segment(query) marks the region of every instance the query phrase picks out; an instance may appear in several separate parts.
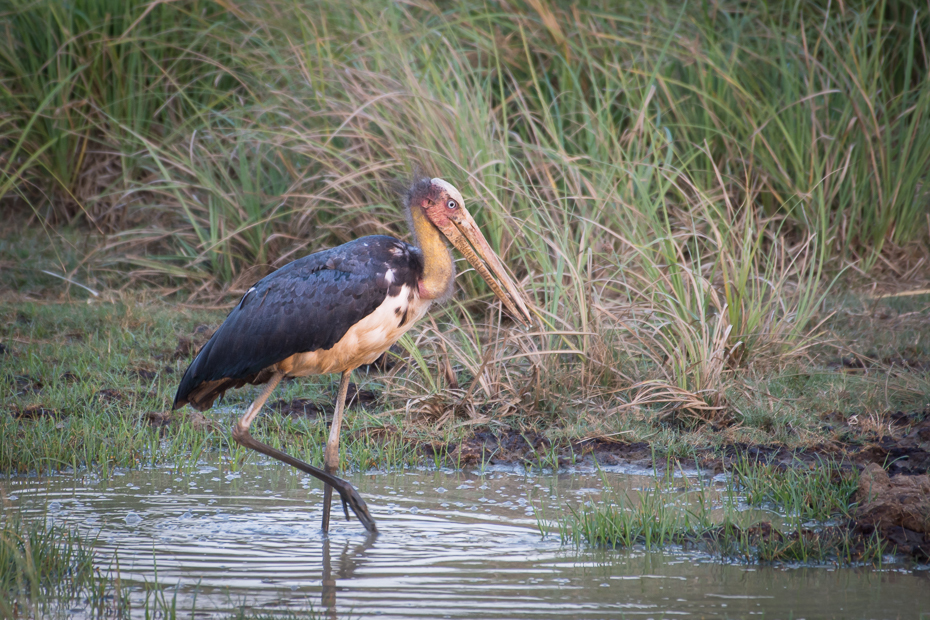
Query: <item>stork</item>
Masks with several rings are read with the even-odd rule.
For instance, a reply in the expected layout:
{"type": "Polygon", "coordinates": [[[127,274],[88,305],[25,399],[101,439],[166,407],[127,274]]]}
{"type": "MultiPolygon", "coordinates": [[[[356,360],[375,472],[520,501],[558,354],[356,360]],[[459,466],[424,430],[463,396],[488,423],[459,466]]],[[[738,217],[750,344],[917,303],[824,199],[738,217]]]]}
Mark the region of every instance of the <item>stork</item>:
{"type": "Polygon", "coordinates": [[[350,483],[335,476],[339,462],[339,439],[350,375],[355,368],[375,361],[423,316],[434,302],[441,302],[451,297],[455,275],[455,264],[443,236],[464,255],[514,317],[524,324],[532,321],[523,293],[511,279],[465,207],[460,193],[453,185],[439,178],[416,180],[403,199],[414,245],[389,236],[368,236],[298,259],[268,275],[251,287],[200,351],[183,376],[174,399],[173,410],[188,404],[203,412],[228,390],[250,384],[264,386],[234,427],[231,435],[238,443],[300,469],[324,482],[322,530],[328,533],[333,488],[339,493],[347,521],[350,507],[369,533],[378,531],[364,501],[350,483]],[[341,377],[329,436],[325,448],[322,470],[252,438],[248,430],[270,395],[283,378],[341,372],[341,377]]]}

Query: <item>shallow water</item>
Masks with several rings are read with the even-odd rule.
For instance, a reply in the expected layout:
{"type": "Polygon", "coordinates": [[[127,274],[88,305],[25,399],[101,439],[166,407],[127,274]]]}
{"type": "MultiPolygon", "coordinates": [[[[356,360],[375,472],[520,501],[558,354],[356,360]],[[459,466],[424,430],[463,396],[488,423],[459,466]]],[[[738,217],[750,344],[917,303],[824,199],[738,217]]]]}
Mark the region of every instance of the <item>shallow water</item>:
{"type": "Polygon", "coordinates": [[[748,618],[901,618],[930,617],[930,570],[728,565],[699,552],[576,549],[539,534],[537,519],[550,520],[584,501],[598,501],[604,483],[621,492],[650,487],[653,479],[617,470],[536,475],[511,469],[474,472],[421,470],[359,474],[349,477],[366,499],[381,533],[370,539],[355,519],[347,523],[337,511],[328,540],[319,533],[322,491],[315,480],[279,463],[250,464],[234,474],[221,464],[180,473],[170,468],[119,473],[106,481],[92,477],[13,478],[0,481],[9,506],[18,507],[24,514],[68,524],[95,535],[103,562],[117,559],[123,586],[131,588],[134,609],[141,609],[148,588],[157,581],[184,611],[196,607],[198,617],[224,616],[243,605],[258,611],[317,609],[326,617],[431,618],[748,618]]]}

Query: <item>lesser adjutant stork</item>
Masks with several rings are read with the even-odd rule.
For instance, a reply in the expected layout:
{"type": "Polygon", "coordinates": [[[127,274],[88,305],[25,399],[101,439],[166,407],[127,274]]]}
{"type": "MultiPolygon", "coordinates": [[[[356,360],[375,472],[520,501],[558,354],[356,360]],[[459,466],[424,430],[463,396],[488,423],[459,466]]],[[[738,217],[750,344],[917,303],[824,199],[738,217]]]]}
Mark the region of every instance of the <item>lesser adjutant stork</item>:
{"type": "Polygon", "coordinates": [[[524,323],[532,320],[521,289],[511,280],[464,205],[460,192],[445,180],[424,178],[416,181],[405,195],[404,205],[414,239],[413,245],[389,236],[368,236],[298,259],[268,275],[251,287],[200,351],[183,376],[173,403],[173,410],[188,404],[203,412],[229,389],[247,384],[265,384],[231,433],[238,443],[293,466],[321,480],[325,485],[322,530],[328,532],[333,488],[340,494],[347,520],[350,506],[368,532],[377,529],[363,499],[349,483],[335,476],[339,461],[339,438],[350,374],[356,367],[374,362],[425,314],[431,304],[451,297],[456,268],[443,236],[459,250],[485,280],[513,316],[524,323]],[[251,438],[249,427],[268,398],[283,378],[342,372],[322,470],[251,438]]]}

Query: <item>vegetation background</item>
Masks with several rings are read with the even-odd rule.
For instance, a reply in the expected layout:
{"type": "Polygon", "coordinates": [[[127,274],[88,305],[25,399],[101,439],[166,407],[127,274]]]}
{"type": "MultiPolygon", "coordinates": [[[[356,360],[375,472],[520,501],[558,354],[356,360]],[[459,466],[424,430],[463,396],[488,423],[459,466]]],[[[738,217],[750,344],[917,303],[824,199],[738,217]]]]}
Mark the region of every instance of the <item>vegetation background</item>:
{"type": "MultiPolygon", "coordinates": [[[[637,1],[465,0],[461,2],[162,0],[0,0],[0,438],[0,472],[136,466],[165,460],[196,463],[205,450],[226,449],[225,433],[207,418],[167,413],[178,378],[209,331],[253,281],[299,256],[370,233],[407,234],[395,189],[417,166],[458,186],[485,234],[531,297],[540,321],[531,331],[513,327],[475,273],[461,273],[457,297],[405,336],[387,374],[356,374],[378,402],[348,417],[346,466],[363,468],[442,459],[469,460],[468,437],[486,431],[536,439],[524,457],[555,468],[589,441],[646,446],[656,455],[679,456],[744,444],[840,451],[899,441],[930,412],[930,50],[930,5],[921,0],[637,1]]],[[[3,579],[22,579],[24,562],[35,567],[67,546],[71,573],[91,570],[84,548],[68,536],[6,520],[0,553],[3,579]]],[[[257,434],[309,461],[321,458],[326,415],[263,418],[257,434]]],[[[594,541],[636,538],[637,517],[608,511],[580,514],[575,533],[594,541]]],[[[327,377],[286,385],[277,408],[321,412],[332,403],[327,377]]],[[[836,474],[829,466],[811,487],[792,477],[786,484],[806,507],[836,474]]],[[[855,480],[842,478],[823,519],[848,504],[855,480]]],[[[36,589],[43,571],[33,572],[27,587],[36,589]]],[[[234,463],[249,455],[232,446],[234,463]]]]}
{"type": "MultiPolygon", "coordinates": [[[[799,407],[796,396],[828,402],[847,388],[799,381],[796,363],[822,365],[850,351],[875,363],[893,354],[915,360],[927,355],[925,295],[895,311],[912,319],[879,334],[859,310],[926,279],[930,219],[927,173],[930,167],[929,7],[922,2],[527,2],[383,3],[80,0],[72,2],[6,0],[0,8],[0,195],[9,226],[0,249],[5,297],[14,303],[55,297],[144,305],[143,315],[190,305],[225,307],[258,277],[305,253],[370,233],[406,234],[394,186],[417,165],[460,186],[479,223],[533,299],[541,321],[531,333],[500,326],[480,277],[460,275],[461,296],[403,340],[408,362],[385,382],[386,401],[439,427],[465,419],[470,425],[517,415],[519,426],[575,436],[657,435],[664,446],[702,424],[727,429],[726,440],[812,442],[822,438],[810,403],[799,407]],[[836,341],[830,317],[840,309],[854,330],[836,341]],[[864,281],[876,285],[863,298],[838,295],[864,281]],[[765,405],[748,396],[762,389],[771,397],[765,405]]],[[[894,376],[880,408],[926,403],[926,378],[894,376]]]]}

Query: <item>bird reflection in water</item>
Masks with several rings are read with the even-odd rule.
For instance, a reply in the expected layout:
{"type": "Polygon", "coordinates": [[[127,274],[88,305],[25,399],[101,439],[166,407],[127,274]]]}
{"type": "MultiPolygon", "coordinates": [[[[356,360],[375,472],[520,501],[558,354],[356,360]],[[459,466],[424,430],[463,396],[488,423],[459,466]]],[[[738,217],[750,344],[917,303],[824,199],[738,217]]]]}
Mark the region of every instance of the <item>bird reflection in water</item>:
{"type": "Polygon", "coordinates": [[[373,546],[378,534],[373,533],[368,535],[364,541],[350,549],[350,541],[346,541],[341,552],[334,571],[331,550],[331,541],[329,536],[324,537],[322,545],[323,559],[321,605],[326,611],[327,617],[335,619],[337,615],[336,606],[337,579],[348,579],[353,577],[357,569],[365,563],[364,553],[373,546]]]}

